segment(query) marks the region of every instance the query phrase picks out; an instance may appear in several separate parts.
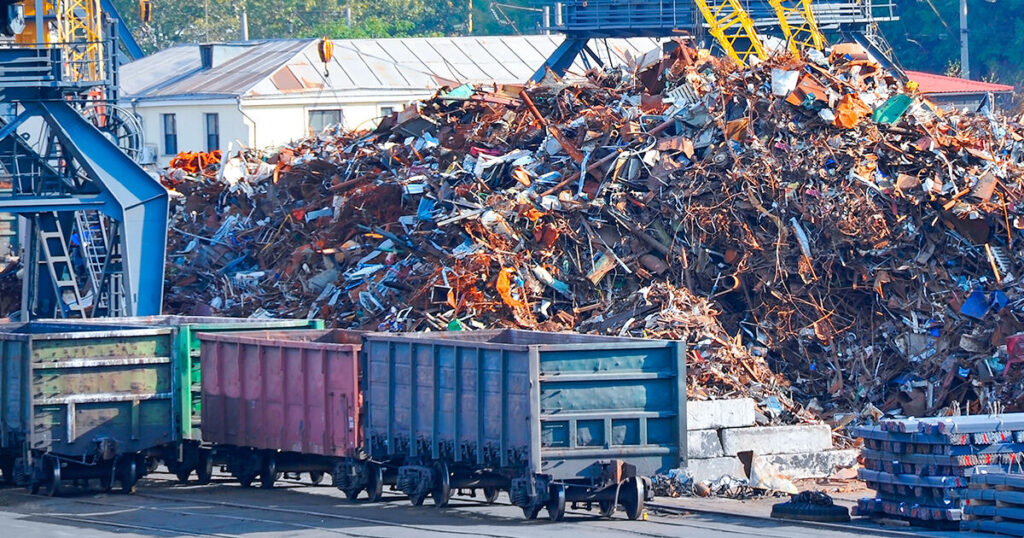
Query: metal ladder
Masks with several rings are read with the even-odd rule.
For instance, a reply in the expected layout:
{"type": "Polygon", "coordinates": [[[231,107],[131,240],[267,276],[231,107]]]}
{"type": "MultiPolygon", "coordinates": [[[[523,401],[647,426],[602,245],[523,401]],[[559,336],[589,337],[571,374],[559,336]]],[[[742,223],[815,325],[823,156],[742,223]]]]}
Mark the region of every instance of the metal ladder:
{"type": "Polygon", "coordinates": [[[56,314],[60,317],[88,317],[87,309],[91,306],[84,304],[67,241],[56,213],[39,213],[35,220],[35,228],[38,239],[38,263],[46,265],[53,284],[58,305],[56,314]]]}
{"type": "Polygon", "coordinates": [[[94,316],[115,316],[123,314],[122,268],[120,262],[120,258],[115,251],[107,232],[107,221],[99,211],[92,210],[88,211],[76,211],[75,215],[82,253],[84,258],[95,303],[94,316]]]}

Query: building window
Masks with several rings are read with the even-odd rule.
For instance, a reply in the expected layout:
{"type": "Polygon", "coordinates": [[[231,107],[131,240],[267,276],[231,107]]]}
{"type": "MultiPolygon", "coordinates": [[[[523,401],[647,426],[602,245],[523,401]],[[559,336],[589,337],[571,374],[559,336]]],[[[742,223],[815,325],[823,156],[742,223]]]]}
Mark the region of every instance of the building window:
{"type": "Polygon", "coordinates": [[[328,127],[342,124],[343,116],[342,110],[338,109],[328,109],[326,110],[313,110],[309,111],[309,126],[311,131],[315,133],[321,132],[328,127]]]}
{"type": "Polygon", "coordinates": [[[220,148],[219,127],[219,115],[215,113],[205,113],[206,135],[206,148],[208,152],[212,152],[220,148]]]}
{"type": "Polygon", "coordinates": [[[176,114],[162,114],[163,125],[164,147],[164,155],[176,155],[178,152],[178,147],[176,123],[176,114]]]}
{"type": "Polygon", "coordinates": [[[384,106],[380,108],[380,115],[382,118],[386,118],[392,115],[394,111],[394,107],[390,106],[384,106]]]}

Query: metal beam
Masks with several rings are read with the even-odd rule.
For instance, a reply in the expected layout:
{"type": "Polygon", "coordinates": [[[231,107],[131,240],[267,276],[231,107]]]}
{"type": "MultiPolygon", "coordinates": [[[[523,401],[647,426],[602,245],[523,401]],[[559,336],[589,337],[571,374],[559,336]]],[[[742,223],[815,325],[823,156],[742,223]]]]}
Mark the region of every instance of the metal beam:
{"type": "MultiPolygon", "coordinates": [[[[0,128],[0,140],[4,139],[13,134],[22,123],[30,117],[30,114],[26,111],[24,111],[17,116],[9,123],[0,128]]],[[[0,120],[0,124],[2,124],[2,120],[0,120]]]]}
{"type": "Polygon", "coordinates": [[[136,60],[146,56],[135,39],[131,31],[125,23],[123,18],[118,13],[116,8],[111,0],[101,0],[100,3],[102,11],[115,20],[117,25],[118,37],[124,45],[129,56],[132,60],[136,60]]]}
{"type": "Polygon", "coordinates": [[[567,37],[556,50],[534,74],[529,81],[534,82],[540,82],[544,77],[549,69],[559,76],[563,76],[586,46],[589,40],[588,38],[567,37]]]}
{"type": "Polygon", "coordinates": [[[111,201],[106,195],[87,197],[75,197],[17,196],[0,198],[0,212],[16,214],[28,214],[46,212],[55,212],[85,210],[103,210],[111,201]]]}

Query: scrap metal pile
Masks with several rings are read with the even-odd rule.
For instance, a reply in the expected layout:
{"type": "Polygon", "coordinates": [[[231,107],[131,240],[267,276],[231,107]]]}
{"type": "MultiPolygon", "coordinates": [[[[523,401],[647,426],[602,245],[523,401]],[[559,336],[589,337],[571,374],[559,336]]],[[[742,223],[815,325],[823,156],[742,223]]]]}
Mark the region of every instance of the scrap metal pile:
{"type": "Polygon", "coordinates": [[[512,327],[689,340],[690,394],[697,398],[749,394],[762,401],[762,410],[784,413],[802,409],[821,415],[871,404],[917,414],[957,401],[977,407],[997,398],[1021,408],[1020,368],[1007,364],[1004,338],[1021,330],[1020,261],[1024,215],[1020,180],[1023,126],[990,114],[942,114],[854,46],[842,45],[804,61],[777,58],[745,70],[677,43],[670,52],[653,54],[621,67],[528,87],[457,87],[395,114],[370,133],[324,133],[271,154],[244,152],[195,175],[171,168],[164,183],[177,192],[170,249],[167,307],[170,312],[324,318],[338,327],[407,330],[512,327]]]}

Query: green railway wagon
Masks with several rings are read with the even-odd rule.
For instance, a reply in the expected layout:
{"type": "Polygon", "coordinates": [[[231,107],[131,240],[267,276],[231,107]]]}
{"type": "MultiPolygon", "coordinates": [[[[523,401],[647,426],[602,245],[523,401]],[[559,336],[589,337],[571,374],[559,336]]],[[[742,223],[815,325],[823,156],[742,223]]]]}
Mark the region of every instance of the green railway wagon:
{"type": "Polygon", "coordinates": [[[54,496],[67,481],[97,479],[101,487],[108,490],[118,481],[124,491],[132,491],[138,478],[145,474],[145,456],[149,448],[179,442],[180,430],[170,419],[176,404],[173,369],[174,329],[168,328],[135,327],[115,324],[27,322],[0,326],[0,464],[6,479],[27,485],[33,493],[42,489],[54,496]]]}
{"type": "Polygon", "coordinates": [[[193,472],[197,472],[200,482],[208,481],[212,470],[213,462],[209,451],[202,449],[201,427],[201,394],[200,333],[234,333],[251,331],[315,329],[323,329],[325,324],[323,320],[243,318],[200,316],[160,315],[156,316],[107,318],[96,322],[173,329],[172,370],[175,399],[171,417],[177,432],[175,442],[166,443],[151,451],[150,466],[162,461],[171,473],[176,474],[180,481],[185,482],[193,472]]]}

